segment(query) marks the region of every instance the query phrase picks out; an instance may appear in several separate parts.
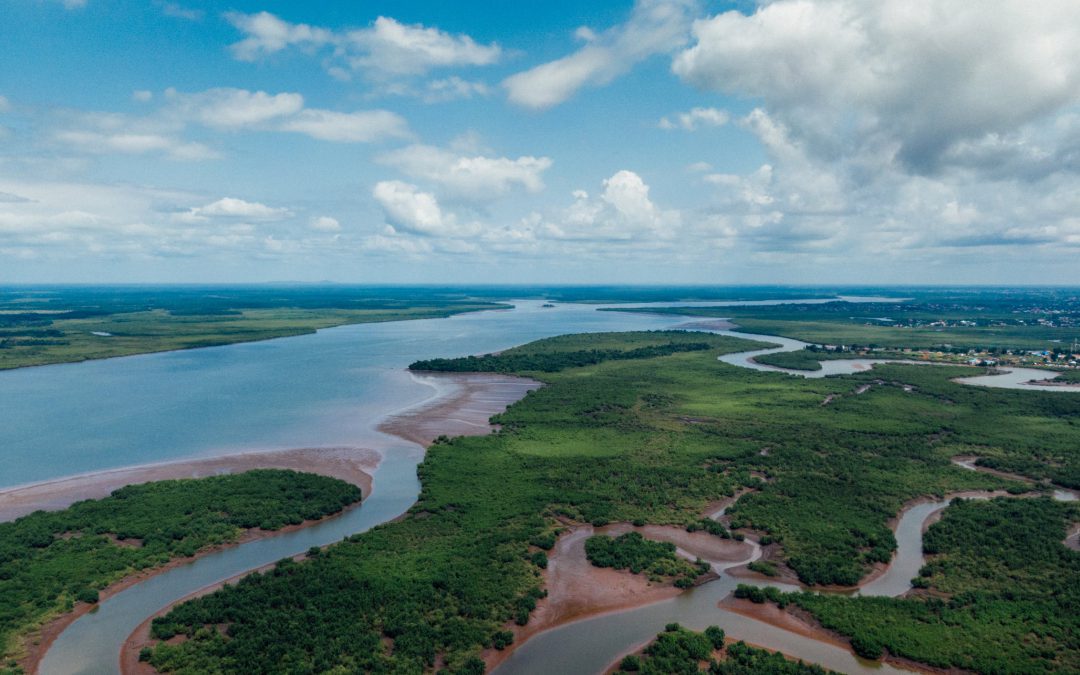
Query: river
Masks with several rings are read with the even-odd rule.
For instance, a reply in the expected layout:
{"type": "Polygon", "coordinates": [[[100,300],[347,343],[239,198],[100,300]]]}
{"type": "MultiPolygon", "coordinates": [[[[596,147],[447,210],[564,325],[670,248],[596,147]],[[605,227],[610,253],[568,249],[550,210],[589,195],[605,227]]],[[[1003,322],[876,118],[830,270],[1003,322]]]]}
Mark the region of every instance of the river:
{"type": "MultiPolygon", "coordinates": [[[[480,312],[441,319],[345,326],[309,335],[270,341],[0,372],[0,408],[6,412],[0,434],[0,488],[133,465],[258,450],[357,445],[378,450],[384,458],[375,474],[374,489],[362,507],[318,525],[212,554],[125,589],[67,628],[46,653],[41,673],[116,673],[118,646],[147,616],[194,591],[314,546],[330,543],[398,516],[412,504],[419,490],[414,469],[422,457],[421,447],[378,432],[378,421],[428,399],[432,390],[403,370],[414,359],[490,352],[549,336],[579,332],[664,329],[685,321],[684,317],[596,311],[594,306],[560,305],[548,309],[533,301],[516,303],[513,310],[480,312]]],[[[720,579],[671,600],[634,611],[594,618],[540,634],[515,653],[500,669],[499,673],[549,672],[593,672],[674,620],[695,627],[718,622],[732,635],[846,672],[890,672],[891,667],[858,659],[848,651],[716,608],[716,602],[728,595],[736,583],[724,573],[720,579]]],[[[720,330],[722,334],[781,343],[784,349],[802,348],[798,341],[720,330]]],[[[754,352],[723,357],[726,362],[773,370],[750,361],[754,352]]]]}

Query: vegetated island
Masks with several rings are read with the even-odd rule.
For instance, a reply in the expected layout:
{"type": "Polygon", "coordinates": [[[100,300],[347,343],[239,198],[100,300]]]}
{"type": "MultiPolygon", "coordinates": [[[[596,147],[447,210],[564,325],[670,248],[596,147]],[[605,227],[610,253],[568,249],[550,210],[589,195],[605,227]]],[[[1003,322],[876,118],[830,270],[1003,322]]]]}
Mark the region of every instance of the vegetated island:
{"type": "Polygon", "coordinates": [[[717,626],[710,626],[702,632],[691,631],[673,622],[643,649],[622,658],[616,666],[608,671],[613,675],[623,675],[637,673],[644,675],[756,675],[764,673],[771,675],[834,675],[829,671],[816,665],[790,661],[781,654],[749,646],[743,642],[726,640],[725,632],[717,626]]]}
{"type": "Polygon", "coordinates": [[[262,469],[234,475],[155,482],[123,487],[104,499],[82,501],[58,512],[39,511],[0,525],[0,647],[3,651],[0,672],[32,671],[50,641],[66,624],[124,586],[123,581],[212,550],[216,547],[246,540],[335,514],[361,499],[361,489],[338,479],[286,470],[262,469]]]}
{"type": "Polygon", "coordinates": [[[249,342],[306,334],[340,325],[446,317],[464,312],[510,308],[507,304],[473,299],[463,292],[444,289],[405,289],[337,287],[266,287],[254,286],[217,288],[173,287],[94,287],[0,288],[0,370],[30,366],[249,342]]]}

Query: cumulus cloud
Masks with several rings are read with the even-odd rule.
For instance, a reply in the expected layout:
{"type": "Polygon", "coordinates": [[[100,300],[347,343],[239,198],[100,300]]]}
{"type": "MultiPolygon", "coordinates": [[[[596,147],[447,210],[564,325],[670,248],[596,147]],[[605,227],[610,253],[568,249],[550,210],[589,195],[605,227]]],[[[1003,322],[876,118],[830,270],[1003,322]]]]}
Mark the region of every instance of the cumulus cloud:
{"type": "Polygon", "coordinates": [[[687,112],[661,118],[658,125],[661,129],[670,130],[679,129],[687,131],[693,131],[703,127],[718,127],[727,124],[730,118],[727,112],[719,109],[708,107],[696,107],[687,112]]]}
{"type": "Polygon", "coordinates": [[[327,47],[332,51],[327,62],[337,76],[346,76],[351,72],[361,72],[374,79],[385,79],[390,77],[421,75],[438,68],[491,65],[500,59],[503,50],[496,44],[481,45],[468,35],[454,35],[436,28],[401,23],[392,18],[379,16],[370,27],[348,30],[332,30],[301,23],[291,23],[265,11],[256,14],[228,13],[225,17],[246,37],[232,46],[233,55],[240,60],[253,61],[292,47],[315,53],[327,47]]]}
{"type": "Polygon", "coordinates": [[[545,218],[537,217],[531,228],[540,238],[604,241],[631,241],[645,245],[653,245],[658,241],[673,238],[682,222],[682,214],[677,210],[665,210],[658,207],[649,196],[650,188],[638,174],[629,170],[621,170],[601,182],[602,192],[597,196],[591,196],[584,190],[573,191],[573,201],[570,206],[545,218]]]}
{"type": "Polygon", "coordinates": [[[628,71],[636,64],[655,54],[670,52],[682,46],[686,41],[691,19],[698,6],[697,0],[637,0],[629,20],[600,34],[578,28],[577,37],[586,40],[586,45],[569,55],[513,75],[502,82],[511,101],[527,108],[544,109],[564,102],[585,86],[603,86],[628,71]]]}
{"type": "Polygon", "coordinates": [[[1080,99],[1080,26],[1072,0],[1046,0],[1034,11],[1026,0],[998,0],[990,6],[957,0],[883,0],[875,3],[856,0],[778,0],[760,5],[750,16],[733,10],[693,23],[694,44],[677,56],[672,69],[684,80],[702,88],[757,98],[822,157],[853,146],[895,158],[907,167],[924,173],[938,169],[944,155],[960,143],[1012,131],[1080,99]]]}
{"type": "Polygon", "coordinates": [[[522,156],[515,159],[504,157],[468,156],[431,146],[417,144],[387,153],[377,158],[381,163],[394,167],[413,178],[429,181],[444,187],[456,196],[479,201],[494,199],[506,193],[515,186],[519,186],[530,192],[538,192],[543,189],[542,175],[552,164],[552,159],[545,157],[522,156]]]}
{"type": "Polygon", "coordinates": [[[10,103],[6,97],[0,95],[0,113],[8,112],[11,108],[10,103]]]}
{"type": "Polygon", "coordinates": [[[383,210],[387,221],[393,228],[390,235],[399,230],[418,235],[441,237],[466,236],[474,234],[479,230],[477,225],[461,225],[453,214],[444,214],[434,194],[422,191],[415,185],[395,180],[377,182],[373,190],[373,197],[383,210]]]}

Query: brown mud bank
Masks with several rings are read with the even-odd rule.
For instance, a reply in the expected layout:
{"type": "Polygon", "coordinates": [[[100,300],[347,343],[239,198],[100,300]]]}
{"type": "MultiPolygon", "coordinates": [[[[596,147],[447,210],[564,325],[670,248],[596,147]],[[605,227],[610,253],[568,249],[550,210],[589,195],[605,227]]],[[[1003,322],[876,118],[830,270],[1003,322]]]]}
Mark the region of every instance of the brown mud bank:
{"type": "MultiPolygon", "coordinates": [[[[616,536],[635,530],[648,539],[673,543],[682,557],[691,559],[700,558],[714,564],[746,560],[752,552],[753,544],[718,538],[703,532],[690,533],[679,527],[650,525],[637,528],[625,522],[597,528],[589,525],[573,525],[562,534],[548,555],[548,566],[543,574],[548,596],[537,603],[537,607],[526,626],[509,625],[505,628],[514,633],[514,643],[502,651],[489,649],[484,652],[483,657],[489,673],[534,635],[571,622],[604,614],[626,611],[675,597],[683,592],[669,582],[653,583],[644,575],[622,570],[594,567],[585,555],[585,541],[591,536],[601,534],[616,536]]],[[[698,584],[717,578],[711,573],[699,578],[698,584]]]]}
{"type": "Polygon", "coordinates": [[[371,474],[377,465],[380,457],[376,451],[355,447],[332,447],[246,453],[124,468],[62,479],[0,491],[0,522],[9,521],[37,510],[60,510],[80,500],[104,498],[119,488],[129,485],[157,481],[238,473],[254,469],[290,469],[338,478],[360,487],[365,497],[370,493],[372,484],[371,474]]]}
{"type": "Polygon", "coordinates": [[[433,398],[412,408],[389,417],[379,424],[378,430],[426,447],[440,436],[461,436],[484,435],[491,432],[493,428],[489,421],[492,416],[502,412],[529,392],[543,386],[540,382],[525,378],[484,373],[447,373],[419,372],[413,374],[414,378],[435,388],[437,392],[433,398]]]}

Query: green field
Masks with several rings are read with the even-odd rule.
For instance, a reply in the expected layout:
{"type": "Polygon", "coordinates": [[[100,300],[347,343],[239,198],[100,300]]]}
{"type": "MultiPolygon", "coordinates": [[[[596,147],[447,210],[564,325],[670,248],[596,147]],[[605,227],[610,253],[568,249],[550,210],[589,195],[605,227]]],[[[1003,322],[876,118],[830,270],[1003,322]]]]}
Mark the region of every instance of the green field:
{"type": "MultiPolygon", "coordinates": [[[[972,454],[1016,462],[1021,473],[1080,485],[1080,398],[1069,394],[986,389],[952,383],[960,369],[891,365],[848,377],[812,380],[737,368],[716,360],[718,354],[757,346],[747,341],[711,335],[661,332],[555,338],[504,353],[508,363],[528,361],[544,369],[520,372],[548,383],[496,418],[503,430],[493,436],[459,438],[433,445],[420,469],[422,495],[407,517],[335,545],[312,561],[290,563],[179,607],[154,623],[153,635],[162,641],[185,634],[186,642],[160,644],[146,656],[160,671],[347,670],[414,672],[444,668],[449,672],[478,672],[478,653],[487,646],[507,646],[508,626],[526,621],[544,591],[538,577],[561,522],[649,522],[697,528],[706,505],[744,485],[755,489],[729,510],[736,528],[751,528],[783,544],[782,561],[809,584],[854,583],[896,548],[888,522],[912,498],[961,490],[1010,487],[1021,493],[1027,486],[951,465],[950,456],[972,454]],[[604,360],[576,367],[583,353],[604,352],[604,360]],[[651,357],[623,358],[646,347],[651,357]],[[224,635],[211,627],[228,622],[224,635]]],[[[497,357],[447,364],[447,370],[467,365],[502,370],[497,357]]],[[[946,627],[926,627],[945,639],[946,627]]]]}
{"type": "Polygon", "coordinates": [[[193,479],[156,482],[122,488],[105,499],[81,501],[62,511],[34,513],[0,525],[0,664],[9,662],[21,650],[21,638],[50,619],[73,608],[76,603],[97,603],[99,593],[111,584],[138,571],[158,567],[174,559],[191,556],[208,547],[233,541],[245,530],[256,528],[271,530],[336,513],[360,499],[360,489],[342,481],[317,475],[278,470],[257,470],[241,474],[193,479]]]}

